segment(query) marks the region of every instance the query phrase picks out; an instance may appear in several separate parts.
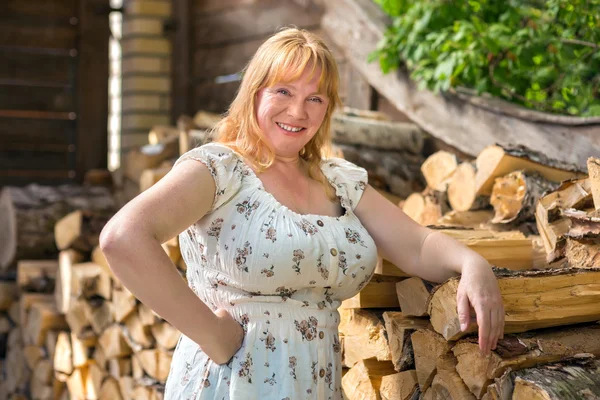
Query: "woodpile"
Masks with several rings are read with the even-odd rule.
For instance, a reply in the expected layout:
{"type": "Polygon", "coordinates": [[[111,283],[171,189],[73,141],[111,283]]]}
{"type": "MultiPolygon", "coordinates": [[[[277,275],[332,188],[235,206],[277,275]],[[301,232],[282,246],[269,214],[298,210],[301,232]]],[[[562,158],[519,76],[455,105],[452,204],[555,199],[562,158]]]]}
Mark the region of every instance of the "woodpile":
{"type": "Polygon", "coordinates": [[[342,303],[340,329],[343,363],[342,386],[348,399],[535,399],[594,398],[600,396],[600,327],[600,311],[597,283],[600,278],[600,182],[599,159],[590,158],[588,164],[589,174],[530,153],[523,149],[507,149],[491,145],[475,160],[458,160],[448,153],[437,152],[424,162],[421,169],[428,187],[398,203],[416,221],[451,236],[480,254],[492,264],[499,283],[505,309],[505,335],[488,357],[480,353],[477,336],[478,326],[474,318],[464,333],[460,330],[456,298],[459,276],[437,285],[408,275],[385,260],[380,260],[373,279],[357,296],[342,303]],[[395,279],[396,300],[392,302],[391,283],[395,279]]]}
{"type": "MultiPolygon", "coordinates": [[[[56,246],[61,250],[56,260],[19,260],[17,268],[17,277],[15,282],[0,282],[0,335],[7,336],[8,349],[0,382],[0,399],[59,399],[104,400],[161,399],[170,366],[172,354],[180,333],[139,301],[115,279],[102,253],[97,245],[100,231],[106,219],[77,210],[60,219],[55,225],[56,246]]],[[[162,246],[184,276],[186,268],[181,258],[176,237],[162,246]]]]}

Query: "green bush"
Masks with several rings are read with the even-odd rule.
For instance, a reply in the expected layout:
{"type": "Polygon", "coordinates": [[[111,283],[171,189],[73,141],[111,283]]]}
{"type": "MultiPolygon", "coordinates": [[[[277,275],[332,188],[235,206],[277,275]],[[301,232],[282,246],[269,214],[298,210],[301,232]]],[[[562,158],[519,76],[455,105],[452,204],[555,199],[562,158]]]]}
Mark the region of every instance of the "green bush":
{"type": "Polygon", "coordinates": [[[392,23],[370,60],[378,59],[382,70],[386,73],[404,63],[420,87],[436,91],[446,91],[453,87],[464,87],[476,90],[480,94],[485,92],[540,111],[577,116],[600,116],[600,0],[533,0],[527,1],[501,0],[375,0],[392,19],[392,23]]]}

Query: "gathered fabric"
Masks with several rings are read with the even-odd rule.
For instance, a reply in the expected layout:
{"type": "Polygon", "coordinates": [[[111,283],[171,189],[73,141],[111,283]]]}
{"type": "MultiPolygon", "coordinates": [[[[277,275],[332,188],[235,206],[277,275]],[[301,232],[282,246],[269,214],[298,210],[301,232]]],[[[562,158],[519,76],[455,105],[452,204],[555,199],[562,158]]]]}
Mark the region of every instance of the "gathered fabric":
{"type": "Polygon", "coordinates": [[[367,174],[364,169],[340,158],[323,159],[320,168],[334,189],[344,211],[341,217],[297,213],[277,201],[263,186],[260,180],[239,154],[219,143],[211,143],[193,149],[182,155],[176,163],[192,158],[206,165],[215,181],[216,191],[211,211],[179,235],[180,249],[187,266],[188,285],[211,309],[225,308],[242,326],[245,334],[241,347],[227,364],[218,365],[211,361],[198,344],[182,334],[177,343],[165,389],[165,400],[232,399],[313,399],[335,400],[342,399],[341,378],[341,348],[338,330],[340,319],[338,308],[342,301],[356,295],[372,278],[377,261],[377,251],[374,241],[353,211],[367,186],[367,174]]]}

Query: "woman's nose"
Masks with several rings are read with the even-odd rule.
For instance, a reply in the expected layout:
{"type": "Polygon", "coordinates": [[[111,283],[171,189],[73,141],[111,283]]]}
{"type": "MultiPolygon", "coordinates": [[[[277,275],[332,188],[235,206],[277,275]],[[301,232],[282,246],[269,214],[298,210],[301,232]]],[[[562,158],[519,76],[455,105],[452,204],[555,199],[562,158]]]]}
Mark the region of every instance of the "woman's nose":
{"type": "Polygon", "coordinates": [[[305,119],[307,118],[307,114],[304,100],[298,100],[294,99],[289,105],[288,110],[288,115],[296,119],[305,119]]]}

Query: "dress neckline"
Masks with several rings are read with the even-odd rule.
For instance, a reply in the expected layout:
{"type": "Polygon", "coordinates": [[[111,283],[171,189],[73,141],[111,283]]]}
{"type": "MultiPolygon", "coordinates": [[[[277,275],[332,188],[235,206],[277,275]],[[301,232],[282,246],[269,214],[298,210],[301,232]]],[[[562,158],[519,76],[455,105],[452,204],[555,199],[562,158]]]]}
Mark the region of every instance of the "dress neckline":
{"type": "Polygon", "coordinates": [[[341,216],[333,216],[329,215],[308,213],[306,214],[300,213],[293,210],[283,204],[273,196],[273,194],[266,190],[263,183],[246,161],[240,153],[221,143],[217,142],[210,143],[227,149],[237,156],[244,168],[248,171],[248,175],[256,182],[258,189],[262,192],[279,208],[299,218],[309,218],[335,220],[341,220],[347,218],[352,214],[351,209],[348,208],[338,185],[333,182],[328,175],[323,166],[327,164],[328,160],[322,159],[319,166],[320,170],[326,178],[328,182],[334,189],[337,197],[344,212],[341,216]]]}

